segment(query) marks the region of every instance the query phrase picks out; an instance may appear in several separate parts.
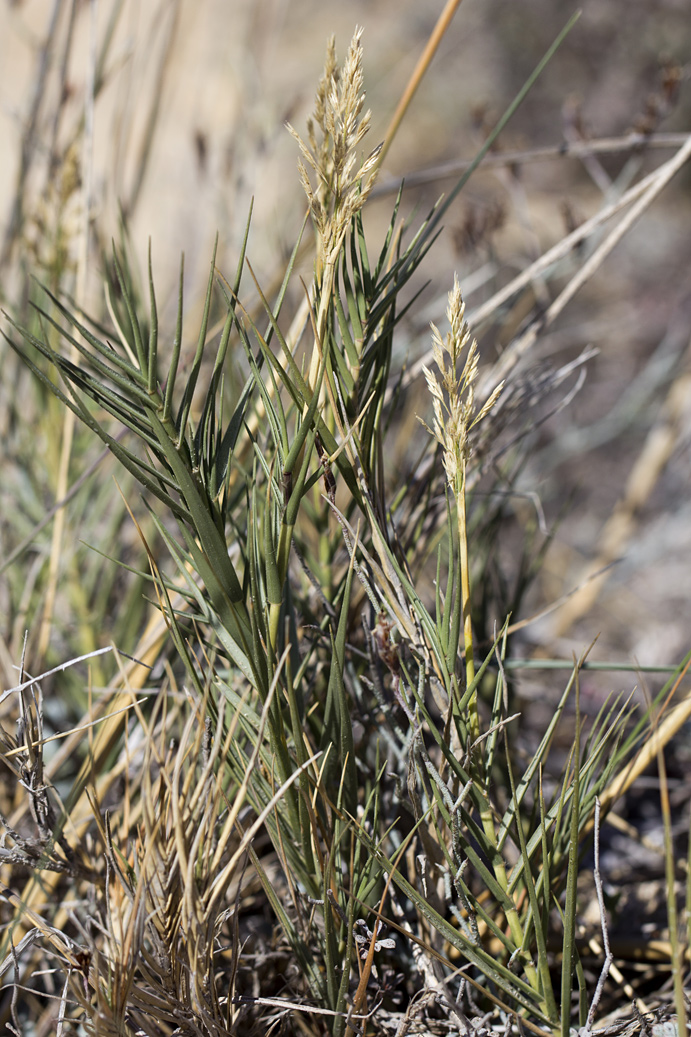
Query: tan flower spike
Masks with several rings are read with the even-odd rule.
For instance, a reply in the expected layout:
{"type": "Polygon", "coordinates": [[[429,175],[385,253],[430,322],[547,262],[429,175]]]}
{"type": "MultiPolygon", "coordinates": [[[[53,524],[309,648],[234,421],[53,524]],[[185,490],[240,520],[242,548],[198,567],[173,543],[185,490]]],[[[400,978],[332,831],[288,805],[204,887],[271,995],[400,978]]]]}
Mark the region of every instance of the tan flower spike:
{"type": "Polygon", "coordinates": [[[441,380],[427,367],[423,368],[429,391],[432,396],[435,419],[433,429],[419,419],[442,447],[444,465],[450,487],[456,495],[464,488],[466,467],[470,456],[469,433],[493,408],[503,388],[503,382],[496,387],[479,412],[475,415],[474,384],[477,377],[479,354],[476,340],[471,338],[470,329],[464,319],[465,308],[458,280],[455,276],[453,289],[448,296],[447,317],[451,328],[444,340],[436,326],[432,324],[434,359],[441,375],[441,380]],[[470,341],[460,377],[456,374],[459,361],[470,341]]]}
{"type": "Polygon", "coordinates": [[[301,157],[298,161],[299,172],[318,237],[315,267],[315,286],[318,299],[314,346],[309,371],[309,385],[315,385],[329,309],[331,305],[336,266],[344,239],[353,217],[364,205],[376,180],[381,144],[360,163],[359,146],[369,129],[371,114],[369,110],[364,112],[362,27],[357,27],[353,36],[343,67],[338,69],[333,36],[328,41],[324,70],[318,86],[313,114],[307,123],[307,143],[289,123],[288,129],[299,145],[301,157]],[[312,184],[311,174],[316,177],[316,186],[312,184]]]}
{"type": "Polygon", "coordinates": [[[369,110],[364,112],[362,28],[358,26],[353,37],[342,70],[337,67],[334,36],[329,39],[323,73],[318,86],[313,114],[307,123],[307,143],[289,123],[288,129],[298,143],[302,156],[298,163],[301,179],[320,238],[322,268],[326,267],[330,257],[337,255],[344,235],[352,217],[364,204],[376,180],[378,148],[358,166],[358,148],[369,129],[371,114],[369,110]],[[313,187],[307,166],[316,174],[317,186],[313,187]]]}
{"type": "MultiPolygon", "coordinates": [[[[496,387],[479,412],[475,414],[474,383],[477,377],[479,354],[477,345],[464,318],[465,306],[457,276],[452,290],[449,294],[447,312],[450,329],[444,340],[436,326],[432,324],[434,359],[440,373],[440,379],[428,368],[424,368],[425,378],[433,399],[434,427],[430,428],[423,420],[419,419],[443,449],[444,466],[449,486],[455,497],[457,525],[466,675],[466,687],[470,687],[474,680],[473,636],[470,609],[470,574],[468,552],[466,513],[466,469],[470,454],[469,433],[493,408],[503,388],[503,382],[496,387]],[[461,375],[457,376],[457,367],[467,347],[461,375]]],[[[477,708],[477,690],[468,701],[470,742],[474,743],[479,736],[479,718],[477,708]]]]}

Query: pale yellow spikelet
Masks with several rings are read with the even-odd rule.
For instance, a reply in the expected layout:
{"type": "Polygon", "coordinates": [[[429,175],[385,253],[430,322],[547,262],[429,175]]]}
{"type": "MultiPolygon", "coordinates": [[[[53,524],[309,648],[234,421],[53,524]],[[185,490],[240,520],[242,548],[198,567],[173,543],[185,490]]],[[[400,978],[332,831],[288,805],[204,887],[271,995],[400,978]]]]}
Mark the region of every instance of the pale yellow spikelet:
{"type": "Polygon", "coordinates": [[[441,445],[444,446],[444,423],[443,416],[444,400],[442,388],[433,372],[424,365],[423,370],[429,391],[433,398],[433,403],[435,418],[434,429],[432,429],[420,418],[419,420],[441,445]]]}
{"type": "Polygon", "coordinates": [[[287,127],[299,145],[302,157],[299,163],[300,176],[320,239],[320,254],[318,266],[321,271],[335,261],[351,219],[364,203],[374,185],[378,169],[377,159],[381,146],[370,153],[364,161],[360,161],[359,148],[370,127],[371,113],[364,110],[362,27],[357,27],[353,36],[342,69],[338,68],[333,37],[328,40],[324,70],[318,86],[313,113],[307,124],[307,143],[289,123],[287,127]],[[314,188],[309,178],[308,166],[316,176],[317,184],[314,188]]]}
{"type": "Polygon", "coordinates": [[[504,383],[503,381],[495,387],[490,396],[483,406],[475,419],[475,423],[480,421],[492,410],[498,399],[503,388],[504,383]]]}
{"type": "Polygon", "coordinates": [[[319,300],[316,314],[314,346],[309,366],[308,383],[314,387],[322,357],[322,345],[327,325],[336,270],[344,240],[353,218],[363,206],[374,185],[378,171],[381,145],[360,161],[360,146],[370,127],[371,113],[364,110],[362,28],[356,28],[343,67],[338,68],[333,37],[328,42],[324,70],[318,86],[313,113],[307,124],[307,142],[288,124],[288,129],[300,147],[299,172],[317,234],[317,250],[315,262],[315,293],[319,300]]]}
{"type": "Polygon", "coordinates": [[[326,97],[337,69],[337,64],[335,39],[333,35],[327,40],[327,49],[323,74],[318,85],[313,116],[307,122],[308,139],[310,146],[316,155],[319,147],[315,132],[315,122],[321,131],[323,139],[327,136],[326,121],[326,97]]]}
{"type": "Polygon", "coordinates": [[[465,306],[457,276],[453,288],[449,294],[446,314],[451,328],[444,339],[435,324],[431,324],[433,357],[441,376],[441,380],[427,368],[423,368],[429,392],[432,396],[435,419],[433,429],[419,419],[443,449],[443,462],[449,484],[455,494],[461,490],[465,479],[465,472],[470,453],[469,433],[494,407],[502,390],[503,382],[495,388],[479,412],[475,413],[474,383],[477,377],[479,362],[479,352],[476,340],[472,339],[469,327],[464,318],[465,306]],[[460,375],[456,372],[464,350],[467,350],[460,375]]]}

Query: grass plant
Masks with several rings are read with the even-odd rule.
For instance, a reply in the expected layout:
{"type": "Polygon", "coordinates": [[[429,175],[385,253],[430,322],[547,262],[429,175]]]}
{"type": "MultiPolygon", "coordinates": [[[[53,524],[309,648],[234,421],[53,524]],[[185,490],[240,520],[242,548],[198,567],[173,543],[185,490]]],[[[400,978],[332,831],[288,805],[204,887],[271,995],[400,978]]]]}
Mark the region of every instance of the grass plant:
{"type": "MultiPolygon", "coordinates": [[[[185,360],[186,313],[181,269],[174,334],[163,333],[150,249],[144,286],[125,247],[114,246],[108,263],[109,316],[91,319],[56,282],[32,293],[32,308],[7,316],[6,338],[52,414],[68,413],[116,459],[121,495],[112,496],[110,542],[135,529],[142,549],[111,552],[131,575],[131,602],[146,596],[154,607],[148,627],[137,604],[108,632],[118,671],[82,692],[84,717],[56,756],[44,731],[43,681],[26,659],[4,699],[19,703],[19,729],[0,728],[3,758],[17,793],[2,809],[6,838],[1,854],[7,905],[1,968],[30,994],[6,1007],[9,1031],[87,1033],[100,1037],[296,1033],[347,1035],[491,1031],[498,1033],[590,1032],[594,1012],[578,942],[579,877],[594,832],[661,730],[620,697],[607,701],[593,720],[581,714],[580,680],[590,653],[574,658],[553,715],[525,756],[513,683],[510,601],[487,634],[480,561],[489,554],[500,523],[499,495],[512,487],[525,457],[527,438],[506,436],[523,399],[517,364],[632,223],[628,217],[600,241],[542,315],[516,336],[497,361],[481,357],[456,279],[448,296],[447,333],[432,325],[431,352],[420,361],[429,393],[413,402],[394,347],[403,318],[417,304],[417,275],[451,202],[497,137],[493,133],[450,195],[414,226],[400,218],[399,190],[382,243],[374,247],[363,216],[379,175],[382,145],[368,148],[361,30],[356,31],[341,67],[331,39],[305,139],[292,126],[309,213],[274,294],[264,292],[250,262],[251,212],[232,274],[220,270],[214,249],[191,358],[185,360]],[[314,278],[304,289],[303,318],[285,328],[298,257],[312,249],[314,278]],[[407,479],[389,463],[410,437],[420,477],[407,479]],[[80,740],[88,745],[66,786],[58,775],[80,740]],[[44,989],[30,971],[38,960],[55,971],[44,989]],[[400,419],[415,409],[429,436],[400,419]],[[491,480],[489,495],[474,495],[480,477],[491,480]]],[[[639,216],[691,153],[686,137],[675,156],[498,292],[474,318],[479,326],[539,271],[548,278],[558,260],[626,203],[639,216]]],[[[540,568],[538,546],[522,567],[518,602],[540,568]]],[[[98,568],[82,577],[84,597],[100,595],[98,568]]],[[[679,669],[656,699],[656,710],[679,685],[679,669]]],[[[21,529],[11,561],[33,531],[21,529]]]]}

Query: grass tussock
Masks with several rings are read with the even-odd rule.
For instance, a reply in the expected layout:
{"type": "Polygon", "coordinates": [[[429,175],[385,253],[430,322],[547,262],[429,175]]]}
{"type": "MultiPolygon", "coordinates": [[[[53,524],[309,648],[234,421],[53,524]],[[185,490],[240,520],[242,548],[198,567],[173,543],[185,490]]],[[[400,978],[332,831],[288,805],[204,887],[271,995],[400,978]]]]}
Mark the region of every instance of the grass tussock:
{"type": "MultiPolygon", "coordinates": [[[[47,571],[21,596],[12,580],[36,526],[8,523],[7,598],[18,606],[15,627],[31,612],[34,584],[42,586],[43,626],[26,641],[17,680],[3,695],[2,748],[7,787],[2,796],[3,970],[12,992],[2,1004],[7,1032],[112,1035],[386,1034],[591,1032],[612,962],[609,954],[598,985],[592,983],[582,936],[584,861],[595,836],[595,882],[605,948],[609,948],[599,857],[600,826],[652,755],[659,754],[690,713],[686,698],[661,717],[686,674],[681,665],[646,710],[636,711],[629,696],[610,697],[590,716],[581,708],[588,650],[572,660],[545,725],[526,731],[517,680],[517,612],[540,573],[551,536],[526,523],[512,592],[497,561],[508,524],[506,503],[519,489],[543,405],[591,354],[563,366],[530,367],[525,360],[576,292],[691,154],[688,136],[674,154],[491,295],[468,321],[458,278],[448,294],[447,332],[433,323],[418,363],[402,366],[398,338],[419,301],[418,277],[452,204],[556,49],[560,36],[448,196],[415,222],[401,217],[403,190],[398,191],[383,237],[375,246],[365,218],[391,138],[370,149],[360,28],[340,66],[332,38],[304,139],[292,126],[308,213],[275,290],[263,290],[251,264],[251,212],[230,274],[214,255],[191,338],[182,271],[172,331],[161,317],[151,255],[141,278],[124,239],[109,254],[105,312],[92,317],[76,304],[58,274],[32,293],[31,308],[8,307],[5,357],[19,358],[50,425],[64,419],[62,453],[95,439],[115,467],[120,490],[98,484],[83,515],[100,514],[97,560],[74,583],[69,609],[104,620],[99,637],[82,635],[79,658],[63,665],[64,708],[55,710],[43,689],[60,687],[55,672],[39,674],[48,650],[59,580],[72,564],[63,536],[54,534],[47,571]],[[504,320],[504,305],[539,277],[550,287],[550,301],[514,332],[499,356],[477,345],[475,329],[504,320]],[[122,601],[113,624],[99,584],[122,601]],[[312,283],[294,288],[309,252],[312,283]],[[607,232],[605,221],[628,206],[627,214],[607,232]]],[[[676,939],[676,901],[670,898],[678,1026],[684,1025],[685,938],[676,939]]],[[[674,848],[669,835],[667,889],[674,888],[674,848]]]]}

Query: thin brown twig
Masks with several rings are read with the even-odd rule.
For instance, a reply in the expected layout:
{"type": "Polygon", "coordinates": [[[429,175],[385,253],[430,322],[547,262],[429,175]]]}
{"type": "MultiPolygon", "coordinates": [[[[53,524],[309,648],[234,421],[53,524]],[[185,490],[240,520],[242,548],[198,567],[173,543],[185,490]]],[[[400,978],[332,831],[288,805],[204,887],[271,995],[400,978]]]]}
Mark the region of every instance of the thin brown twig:
{"type": "MultiPolygon", "coordinates": [[[[558,144],[514,151],[491,152],[484,157],[479,165],[483,168],[501,168],[538,162],[559,160],[564,158],[579,159],[598,154],[616,154],[629,151],[640,152],[651,149],[675,149],[681,147],[689,135],[685,133],[660,133],[648,135],[640,133],[631,133],[624,136],[574,141],[564,141],[558,144]]],[[[380,179],[371,192],[372,198],[398,193],[402,185],[409,189],[446,179],[455,179],[473,165],[474,159],[455,159],[450,161],[407,174],[403,177],[391,176],[380,179]]]]}

